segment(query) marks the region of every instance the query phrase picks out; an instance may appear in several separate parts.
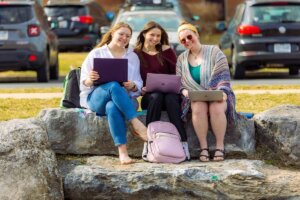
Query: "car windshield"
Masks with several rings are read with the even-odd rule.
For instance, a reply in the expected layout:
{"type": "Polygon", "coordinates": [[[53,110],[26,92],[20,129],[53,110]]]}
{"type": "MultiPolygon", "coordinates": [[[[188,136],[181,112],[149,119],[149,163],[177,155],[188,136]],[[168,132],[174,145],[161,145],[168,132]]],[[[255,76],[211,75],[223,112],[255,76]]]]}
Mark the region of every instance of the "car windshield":
{"type": "Polygon", "coordinates": [[[175,15],[155,14],[145,14],[141,13],[139,14],[135,14],[125,15],[121,16],[120,22],[121,21],[127,23],[131,26],[134,32],[137,32],[141,30],[146,23],[150,21],[154,21],[162,26],[168,32],[172,32],[177,31],[177,29],[180,23],[180,19],[175,15]]]}
{"type": "Polygon", "coordinates": [[[14,5],[14,6],[0,5],[0,24],[15,24],[22,23],[28,21],[33,18],[32,13],[31,6],[24,5],[23,7],[22,5],[18,6],[14,5]]]}
{"type": "Polygon", "coordinates": [[[254,6],[250,7],[250,11],[251,21],[253,21],[259,23],[266,23],[281,22],[285,23],[300,22],[300,14],[299,9],[300,11],[300,5],[276,5],[278,6],[270,5],[266,5],[262,6],[254,6]]]}
{"type": "Polygon", "coordinates": [[[86,11],[84,7],[82,6],[73,6],[67,5],[69,6],[51,6],[45,7],[45,12],[47,16],[52,17],[57,17],[61,16],[69,18],[76,16],[86,15],[86,11]]]}

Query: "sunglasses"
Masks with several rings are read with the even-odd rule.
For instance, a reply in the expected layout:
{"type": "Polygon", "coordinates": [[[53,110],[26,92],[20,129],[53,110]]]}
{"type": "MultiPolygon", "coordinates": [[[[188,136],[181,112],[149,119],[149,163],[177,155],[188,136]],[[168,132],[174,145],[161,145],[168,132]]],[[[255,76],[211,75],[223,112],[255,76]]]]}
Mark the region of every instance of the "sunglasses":
{"type": "Polygon", "coordinates": [[[186,44],[187,40],[192,40],[193,38],[193,36],[191,35],[187,35],[185,38],[181,39],[180,38],[180,42],[183,44],[186,44]]]}

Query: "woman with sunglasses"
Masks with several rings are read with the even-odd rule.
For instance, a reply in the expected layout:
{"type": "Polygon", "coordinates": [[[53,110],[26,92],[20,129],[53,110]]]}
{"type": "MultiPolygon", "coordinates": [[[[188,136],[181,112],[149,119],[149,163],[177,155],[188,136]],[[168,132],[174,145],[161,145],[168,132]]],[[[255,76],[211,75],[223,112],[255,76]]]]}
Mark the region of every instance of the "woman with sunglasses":
{"type": "Polygon", "coordinates": [[[82,107],[88,108],[100,116],[107,116],[109,128],[114,142],[118,149],[119,153],[119,157],[121,164],[129,164],[134,161],[129,156],[127,150],[126,125],[124,120],[129,120],[133,128],[133,133],[144,141],[147,141],[146,131],[147,130],[143,123],[137,118],[137,113],[131,98],[129,97],[135,97],[140,95],[142,84],[142,80],[140,76],[139,64],[139,60],[136,54],[128,46],[132,33],[131,27],[127,24],[121,22],[115,25],[103,36],[101,41],[87,56],[82,65],[80,83],[80,103],[82,107]],[[101,74],[99,74],[93,70],[93,62],[94,58],[123,58],[128,59],[128,77],[129,81],[121,84],[113,81],[99,85],[94,85],[94,81],[101,79],[101,74]]]}
{"type": "Polygon", "coordinates": [[[192,122],[200,144],[200,154],[199,159],[203,162],[209,161],[210,156],[207,141],[208,122],[209,124],[209,121],[216,139],[215,151],[213,157],[213,161],[221,161],[225,159],[224,140],[227,124],[233,124],[235,117],[235,96],[231,88],[229,67],[225,56],[221,50],[217,46],[209,45],[204,45],[200,43],[199,35],[196,28],[191,24],[184,22],[178,27],[178,34],[180,42],[187,50],[178,57],[176,71],[177,74],[182,76],[182,86],[181,93],[184,97],[182,106],[184,117],[191,108],[192,115],[192,122]],[[221,101],[213,102],[190,102],[188,95],[188,91],[196,91],[199,90],[223,90],[223,98],[221,101]]]}
{"type": "MultiPolygon", "coordinates": [[[[139,34],[137,38],[137,42],[135,50],[140,60],[141,64],[140,70],[142,79],[145,84],[146,82],[147,73],[172,74],[175,74],[176,70],[176,61],[177,59],[173,49],[169,45],[168,36],[165,30],[157,23],[153,21],[151,21],[144,25],[143,30],[139,34]]],[[[160,120],[162,110],[166,110],[171,123],[173,123],[177,129],[180,134],[183,146],[188,160],[190,159],[190,156],[188,148],[187,138],[183,122],[181,119],[180,98],[178,94],[171,93],[153,92],[147,92],[147,88],[144,86],[142,89],[142,96],[141,105],[142,109],[147,109],[146,124],[147,125],[152,122],[160,120]]]]}

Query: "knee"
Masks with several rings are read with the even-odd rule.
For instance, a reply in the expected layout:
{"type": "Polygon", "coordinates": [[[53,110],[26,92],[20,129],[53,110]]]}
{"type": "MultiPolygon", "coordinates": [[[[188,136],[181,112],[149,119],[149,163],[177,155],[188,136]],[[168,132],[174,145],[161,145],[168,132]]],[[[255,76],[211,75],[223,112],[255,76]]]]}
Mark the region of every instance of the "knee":
{"type": "Polygon", "coordinates": [[[111,101],[109,101],[106,105],[105,109],[107,114],[113,114],[118,112],[118,109],[115,104],[111,101]]]}
{"type": "Polygon", "coordinates": [[[171,93],[169,93],[165,95],[165,101],[166,105],[177,103],[179,103],[179,95],[171,93]]]}
{"type": "Polygon", "coordinates": [[[115,91],[113,90],[118,90],[122,88],[120,84],[117,82],[113,81],[108,83],[109,85],[110,90],[115,91]]]}
{"type": "Polygon", "coordinates": [[[211,116],[218,116],[224,114],[225,114],[224,105],[222,103],[214,102],[215,103],[211,103],[209,106],[209,112],[211,116]]]}
{"type": "Polygon", "coordinates": [[[192,114],[197,116],[206,115],[207,115],[208,111],[208,107],[206,103],[204,102],[193,102],[192,105],[192,114]]]}
{"type": "Polygon", "coordinates": [[[159,92],[155,92],[150,94],[151,97],[151,101],[160,102],[163,100],[163,94],[159,92]]]}

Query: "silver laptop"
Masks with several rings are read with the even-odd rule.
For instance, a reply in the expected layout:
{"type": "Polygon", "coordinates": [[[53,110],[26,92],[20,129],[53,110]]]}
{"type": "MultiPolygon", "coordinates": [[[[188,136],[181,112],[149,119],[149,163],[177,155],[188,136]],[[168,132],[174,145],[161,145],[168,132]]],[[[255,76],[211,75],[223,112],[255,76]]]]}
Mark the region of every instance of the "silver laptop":
{"type": "Polygon", "coordinates": [[[191,101],[219,101],[223,99],[223,91],[219,90],[207,90],[203,91],[189,91],[189,97],[191,101]]]}

